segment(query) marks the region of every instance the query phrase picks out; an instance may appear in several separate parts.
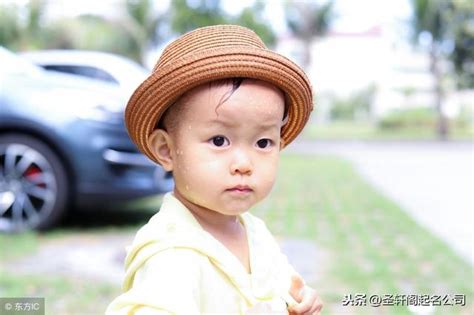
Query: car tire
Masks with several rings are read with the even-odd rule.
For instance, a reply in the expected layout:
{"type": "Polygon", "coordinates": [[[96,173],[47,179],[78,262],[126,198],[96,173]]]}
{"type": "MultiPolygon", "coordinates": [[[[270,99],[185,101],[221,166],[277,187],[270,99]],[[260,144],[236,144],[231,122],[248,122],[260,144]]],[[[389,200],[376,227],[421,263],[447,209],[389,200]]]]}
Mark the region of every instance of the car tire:
{"type": "Polygon", "coordinates": [[[67,208],[70,192],[70,184],[67,179],[67,173],[64,165],[59,157],[47,144],[40,140],[28,135],[13,133],[0,135],[0,232],[18,232],[26,230],[43,230],[54,226],[63,216],[67,208]]]}

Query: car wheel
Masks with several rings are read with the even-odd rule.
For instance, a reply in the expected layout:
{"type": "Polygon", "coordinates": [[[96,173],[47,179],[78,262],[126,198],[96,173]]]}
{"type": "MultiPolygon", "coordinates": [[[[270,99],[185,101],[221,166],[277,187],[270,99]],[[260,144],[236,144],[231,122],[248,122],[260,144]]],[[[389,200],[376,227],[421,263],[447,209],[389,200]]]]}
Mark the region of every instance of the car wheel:
{"type": "Polygon", "coordinates": [[[18,134],[0,135],[0,232],[16,232],[34,229],[40,230],[51,227],[61,218],[65,211],[69,192],[69,185],[64,166],[56,154],[44,143],[30,136],[18,134]]]}

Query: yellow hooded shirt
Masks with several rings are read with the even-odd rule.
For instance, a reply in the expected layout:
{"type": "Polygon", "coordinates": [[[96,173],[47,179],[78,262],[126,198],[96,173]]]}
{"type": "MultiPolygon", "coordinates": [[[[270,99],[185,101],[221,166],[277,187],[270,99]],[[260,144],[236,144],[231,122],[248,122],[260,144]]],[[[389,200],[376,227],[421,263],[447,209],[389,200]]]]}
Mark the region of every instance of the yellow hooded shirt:
{"type": "Polygon", "coordinates": [[[151,218],[149,222],[138,231],[131,246],[127,247],[127,255],[125,261],[126,272],[123,284],[123,293],[113,300],[106,310],[106,315],[143,314],[176,314],[183,315],[206,314],[288,314],[287,306],[295,303],[288,292],[294,270],[280,250],[278,245],[262,220],[246,212],[239,217],[246,230],[249,248],[251,274],[248,274],[241,262],[221,243],[201,227],[190,211],[171,193],[166,193],[160,211],[151,218]]]}

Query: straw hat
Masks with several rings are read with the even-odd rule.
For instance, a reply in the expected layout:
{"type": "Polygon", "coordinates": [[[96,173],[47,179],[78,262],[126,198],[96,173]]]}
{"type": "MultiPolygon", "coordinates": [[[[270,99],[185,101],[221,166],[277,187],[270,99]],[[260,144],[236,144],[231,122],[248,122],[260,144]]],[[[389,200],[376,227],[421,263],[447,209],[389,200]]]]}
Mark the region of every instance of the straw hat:
{"type": "Polygon", "coordinates": [[[252,30],[236,25],[219,25],[199,28],[180,37],[166,47],[150,75],[135,91],[128,103],[125,113],[125,122],[130,136],[140,151],[156,162],[151,150],[148,146],[147,139],[154,129],[165,110],[179,98],[185,92],[197,86],[207,82],[225,78],[244,77],[262,80],[270,83],[278,87],[285,92],[285,102],[288,112],[288,121],[282,128],[281,134],[282,148],[295,139],[305,125],[313,108],[311,85],[303,70],[290,60],[268,49],[261,40],[252,30]]]}

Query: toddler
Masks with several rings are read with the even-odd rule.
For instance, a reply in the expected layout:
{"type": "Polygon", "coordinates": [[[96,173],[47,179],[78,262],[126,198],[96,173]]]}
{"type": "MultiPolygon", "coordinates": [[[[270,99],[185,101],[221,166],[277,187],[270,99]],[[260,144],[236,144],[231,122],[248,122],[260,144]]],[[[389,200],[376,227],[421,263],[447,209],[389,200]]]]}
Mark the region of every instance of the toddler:
{"type": "Polygon", "coordinates": [[[127,248],[126,273],[122,293],[108,306],[106,314],[319,314],[323,305],[314,290],[305,285],[303,280],[292,268],[263,222],[247,211],[268,195],[275,181],[280,151],[300,133],[308,119],[312,106],[311,86],[303,71],[288,59],[267,49],[258,36],[251,30],[236,25],[220,25],[197,29],[180,37],[165,49],[150,77],[139,86],[128,103],[125,118],[130,137],[144,154],[173,174],[175,185],[173,192],[165,194],[160,210],[137,233],[132,245],[127,248]]]}

